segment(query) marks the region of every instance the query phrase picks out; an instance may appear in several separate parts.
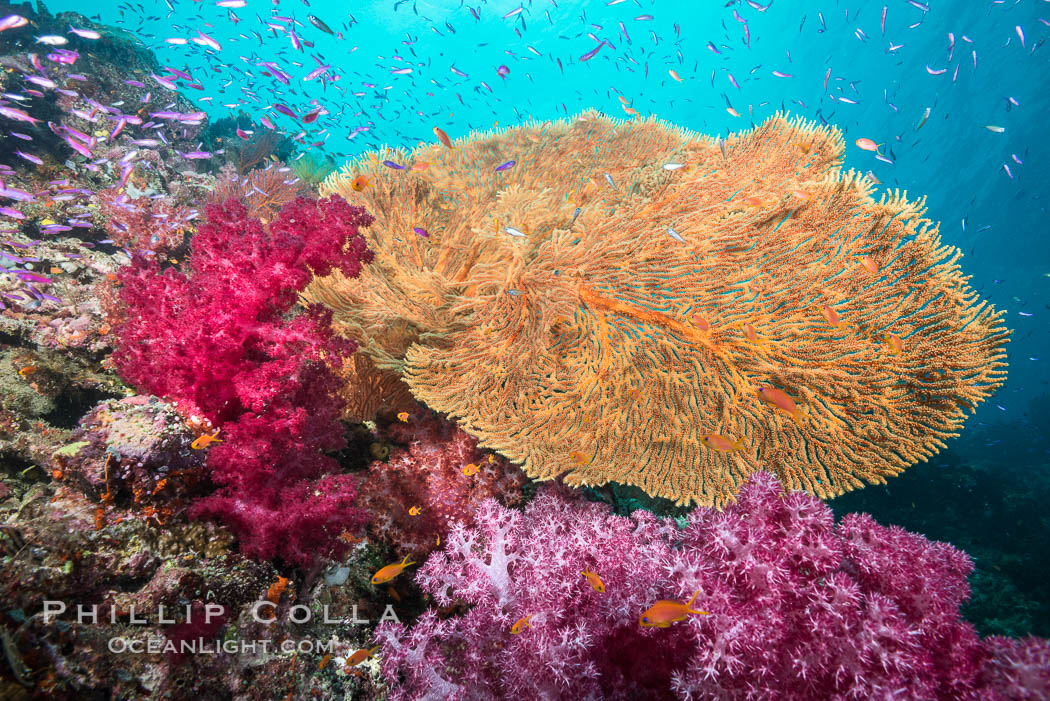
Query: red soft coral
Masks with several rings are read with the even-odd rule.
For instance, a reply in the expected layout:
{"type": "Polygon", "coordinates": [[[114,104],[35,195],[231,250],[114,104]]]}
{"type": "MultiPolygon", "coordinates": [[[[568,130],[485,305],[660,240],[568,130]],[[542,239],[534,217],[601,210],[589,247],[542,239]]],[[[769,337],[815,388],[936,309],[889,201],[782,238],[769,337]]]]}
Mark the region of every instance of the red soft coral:
{"type": "Polygon", "coordinates": [[[964,552],[898,529],[879,526],[867,516],[849,516],[836,527],[830,508],[803,492],[784,493],[776,477],[758,472],[742,487],[738,501],[722,510],[696,508],[684,529],[640,511],[627,518],[611,515],[605,507],[580,501],[565,490],[544,489],[522,514],[486,500],[477,513],[475,527],[455,526],[441,551],[432,554],[415,579],[440,607],[452,607],[456,614],[444,618],[429,610],[410,628],[388,622],[379,627],[382,669],[394,699],[599,698],[611,699],[670,698],[699,699],[1046,698],[1050,685],[1047,672],[1050,644],[1044,640],[979,639],[957,609],[968,594],[966,577],[973,566],[964,552]],[[691,615],[667,628],[641,628],[639,618],[658,599],[688,600],[696,593],[695,606],[710,615],[691,615]],[[595,591],[581,572],[595,571],[604,581],[605,592],[595,591]],[[527,616],[529,625],[515,636],[511,625],[527,616]]]}
{"type": "Polygon", "coordinates": [[[315,275],[325,275],[336,269],[353,278],[372,257],[357,229],[372,222],[371,217],[337,197],[318,202],[301,198],[286,206],[267,228],[249,217],[243,204],[208,205],[207,219],[194,238],[188,272],[160,268],[155,262],[139,258],[121,274],[123,314],[113,361],[125,380],[144,391],[169,398],[221,429],[224,442],[209,448],[208,466],[221,491],[196,506],[195,514],[218,516],[235,528],[247,552],[261,558],[278,555],[303,565],[320,556],[340,554],[346,545],[337,537],[343,529],[359,529],[365,514],[351,507],[355,492],[352,478],[337,475],[337,461],[325,454],[345,446],[338,418],[342,407],[335,370],[356,345],[332,333],[330,312],[315,306],[293,315],[299,292],[315,275]]]}
{"type": "Polygon", "coordinates": [[[460,521],[473,526],[473,514],[485,498],[496,498],[503,504],[513,506],[521,501],[525,474],[502,458],[484,452],[478,448],[476,440],[450,422],[433,416],[431,412],[419,408],[406,424],[392,424],[381,437],[408,446],[394,448],[388,461],[373,462],[367,478],[361,486],[360,503],[373,515],[368,529],[372,537],[396,548],[399,553],[421,558],[437,547],[437,537],[445,537],[452,523],[460,521]],[[464,476],[463,471],[468,464],[476,464],[479,468],[475,474],[464,476]],[[417,516],[410,513],[412,507],[420,508],[417,516]]]}

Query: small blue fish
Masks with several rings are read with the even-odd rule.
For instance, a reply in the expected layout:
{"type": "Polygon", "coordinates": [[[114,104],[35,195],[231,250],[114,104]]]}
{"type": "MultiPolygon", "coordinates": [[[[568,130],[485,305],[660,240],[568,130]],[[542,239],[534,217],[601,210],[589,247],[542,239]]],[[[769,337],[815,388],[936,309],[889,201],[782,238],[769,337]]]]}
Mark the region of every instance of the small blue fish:
{"type": "Polygon", "coordinates": [[[606,180],[610,185],[612,188],[617,189],[616,185],[612,177],[609,173],[605,173],[604,176],[606,180]]]}
{"type": "Polygon", "coordinates": [[[510,168],[516,165],[516,160],[510,160],[500,165],[495,168],[495,172],[499,172],[510,168]]]}
{"type": "Polygon", "coordinates": [[[685,239],[677,232],[672,228],[667,228],[667,233],[674,239],[680,242],[685,242],[685,239]]]}
{"type": "Polygon", "coordinates": [[[509,227],[505,227],[505,232],[512,236],[519,237],[525,237],[526,235],[525,233],[515,228],[509,227]]]}
{"type": "Polygon", "coordinates": [[[396,163],[392,161],[387,160],[383,161],[383,165],[389,168],[397,170],[404,170],[405,166],[396,163]]]}
{"type": "Polygon", "coordinates": [[[577,207],[574,212],[572,219],[570,223],[570,227],[572,226],[580,214],[582,209],[581,207],[577,207]]]}

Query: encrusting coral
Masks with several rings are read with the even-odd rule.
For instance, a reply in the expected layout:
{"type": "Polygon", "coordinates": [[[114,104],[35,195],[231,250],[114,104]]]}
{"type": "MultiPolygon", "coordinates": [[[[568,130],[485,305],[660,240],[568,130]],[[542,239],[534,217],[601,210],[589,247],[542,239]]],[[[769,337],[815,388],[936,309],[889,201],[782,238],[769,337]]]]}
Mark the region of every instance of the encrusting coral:
{"type": "Polygon", "coordinates": [[[872,200],[872,181],[840,169],[844,150],[840,131],[777,116],[752,130],[718,141],[653,120],[622,123],[589,112],[570,122],[537,123],[441,145],[368,154],[328,179],[322,188],[376,214],[365,236],[377,259],[355,280],[336,274],[315,280],[303,296],[333,308],[336,321],[382,369],[401,374],[418,400],[455,418],[467,431],[541,480],[564,474],[567,484],[626,483],[681,503],[724,504],[752,471],[770,470],[786,485],[827,498],[892,476],[941,449],[974,406],[1003,384],[1007,336],[1000,313],[977,298],[957,264],[961,252],[942,243],[922,204],[895,192],[872,200]]]}

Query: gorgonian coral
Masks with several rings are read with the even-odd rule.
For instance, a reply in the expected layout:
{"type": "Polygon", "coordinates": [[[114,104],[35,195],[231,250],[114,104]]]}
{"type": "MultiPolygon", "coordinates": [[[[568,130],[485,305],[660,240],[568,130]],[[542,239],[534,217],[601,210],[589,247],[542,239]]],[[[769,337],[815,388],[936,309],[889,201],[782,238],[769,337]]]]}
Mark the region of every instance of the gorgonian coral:
{"type": "Polygon", "coordinates": [[[419,571],[416,580],[440,607],[458,607],[455,615],[424,614],[411,628],[388,623],[379,627],[383,673],[395,699],[583,698],[864,699],[904,695],[910,699],[1038,697],[1050,690],[1045,661],[1050,653],[1048,641],[979,640],[972,626],[959,618],[959,605],[969,594],[966,578],[973,566],[964,552],[894,527],[882,527],[865,515],[850,515],[836,526],[830,509],[805,492],[784,493],[774,476],[762,472],[751,476],[736,501],[722,512],[700,506],[683,529],[640,510],[628,518],[611,515],[605,506],[578,501],[554,488],[543,492],[521,514],[488,500],[476,514],[477,527],[455,526],[443,547],[419,571]],[[696,593],[695,607],[709,615],[691,614],[669,627],[642,628],[639,618],[658,600],[686,601],[696,593]],[[605,586],[601,593],[582,575],[585,570],[597,574],[605,586]]]}
{"type": "Polygon", "coordinates": [[[373,462],[360,490],[359,503],[370,512],[369,533],[373,538],[396,548],[399,554],[411,554],[414,560],[437,548],[437,539],[446,537],[453,522],[473,525],[475,512],[483,500],[493,498],[510,507],[522,501],[522,489],[526,481],[524,474],[504,459],[487,454],[478,448],[476,440],[451,423],[434,417],[431,412],[417,407],[406,423],[394,423],[381,435],[386,441],[398,444],[387,460],[373,462]]]}
{"type": "Polygon", "coordinates": [[[281,162],[269,163],[264,167],[257,167],[243,175],[233,171],[232,167],[224,168],[208,201],[220,204],[232,198],[241,201],[247,208],[250,217],[260,219],[264,224],[273,219],[283,206],[295,200],[296,197],[304,195],[306,190],[287,166],[281,162]]]}
{"type": "Polygon", "coordinates": [[[778,117],[720,142],[652,119],[623,123],[589,112],[570,122],[535,123],[466,138],[453,149],[425,144],[411,152],[370,152],[328,179],[321,191],[338,193],[378,214],[366,235],[378,258],[360,279],[321,278],[308,288],[309,299],[326,303],[379,367],[400,372],[418,400],[455,418],[470,433],[542,480],[564,474],[568,484],[626,483],[682,503],[723,504],[753,470],[770,470],[788,486],[826,497],[885,479],[934,454],[958,429],[969,411],[1003,384],[1007,335],[1000,313],[978,299],[957,263],[962,253],[942,243],[922,204],[890,192],[875,201],[872,181],[840,168],[845,147],[839,130],[778,117]]]}
{"type": "Polygon", "coordinates": [[[354,477],[338,473],[338,463],[326,454],[346,445],[338,419],[342,408],[335,370],[356,345],[332,333],[329,312],[314,306],[292,315],[299,292],[313,276],[337,269],[352,278],[371,257],[358,230],[372,221],[368,215],[337,197],[318,202],[301,198],[286,206],[266,228],[250,217],[244,205],[232,200],[206,208],[207,220],[195,235],[186,273],[139,258],[122,272],[120,298],[125,308],[113,361],[125,380],[141,389],[175,401],[188,412],[197,412],[220,432],[223,443],[208,447],[208,466],[221,491],[196,505],[195,514],[219,516],[236,530],[245,553],[263,558],[275,555],[300,563],[343,550],[340,532],[361,526],[365,514],[351,507],[356,494],[354,477]]]}

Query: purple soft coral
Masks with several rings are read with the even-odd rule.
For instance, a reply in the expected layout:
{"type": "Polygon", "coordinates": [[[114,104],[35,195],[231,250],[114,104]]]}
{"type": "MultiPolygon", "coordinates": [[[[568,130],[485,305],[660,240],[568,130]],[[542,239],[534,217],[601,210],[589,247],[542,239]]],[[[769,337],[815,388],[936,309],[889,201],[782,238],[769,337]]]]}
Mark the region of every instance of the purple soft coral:
{"type": "Polygon", "coordinates": [[[909,698],[994,698],[1027,691],[1033,698],[1049,689],[1044,663],[1050,651],[1047,641],[979,641],[972,627],[960,618],[957,606],[969,595],[965,579],[973,565],[962,551],[897,529],[881,527],[867,516],[850,516],[836,527],[830,509],[804,492],[785,494],[773,476],[758,473],[742,488],[739,500],[721,512],[699,507],[684,530],[641,511],[628,518],[610,515],[605,507],[573,501],[557,490],[544,490],[521,514],[487,501],[476,516],[477,528],[454,527],[443,551],[433,554],[416,579],[439,605],[468,604],[470,609],[446,619],[427,611],[410,630],[394,623],[380,626],[383,672],[392,689],[391,699],[456,698],[869,698],[905,695],[909,698]],[[685,600],[699,590],[696,605],[712,615],[694,615],[668,628],[641,628],[638,617],[658,599],[685,600]],[[596,592],[580,573],[588,568],[604,579],[605,593],[596,592]],[[529,627],[512,636],[512,623],[529,615],[529,627]]]}
{"type": "Polygon", "coordinates": [[[339,380],[332,369],[357,347],[332,333],[329,312],[313,307],[290,317],[300,292],[313,277],[336,269],[353,278],[372,257],[357,229],[372,222],[371,217],[337,197],[316,202],[300,198],[286,206],[268,227],[249,217],[244,206],[232,200],[207,207],[207,221],[194,237],[188,275],[140,258],[121,275],[124,320],[118,325],[119,346],[112,357],[123,378],[141,389],[175,400],[189,412],[199,412],[221,430],[225,442],[209,449],[208,467],[222,491],[200,503],[194,513],[219,516],[237,530],[245,552],[262,559],[276,555],[301,564],[345,549],[339,533],[361,527],[365,513],[350,507],[356,493],[353,478],[336,474],[338,463],[325,454],[345,446],[340,423],[339,380]]]}

